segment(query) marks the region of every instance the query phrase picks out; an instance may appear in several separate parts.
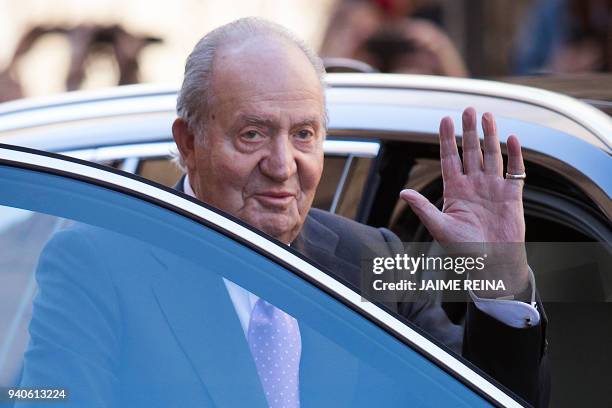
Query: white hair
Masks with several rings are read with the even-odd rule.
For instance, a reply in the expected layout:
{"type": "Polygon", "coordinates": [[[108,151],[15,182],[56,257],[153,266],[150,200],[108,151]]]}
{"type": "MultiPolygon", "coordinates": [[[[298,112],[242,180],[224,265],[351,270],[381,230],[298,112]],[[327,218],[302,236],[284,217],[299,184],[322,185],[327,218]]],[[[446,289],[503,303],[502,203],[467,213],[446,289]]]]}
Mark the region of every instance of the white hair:
{"type": "MultiPolygon", "coordinates": [[[[322,61],[313,50],[286,28],[278,24],[257,17],[248,17],[233,21],[215,29],[204,36],[196,45],[187,59],[185,69],[183,82],[177,98],[177,115],[184,120],[191,131],[198,136],[203,132],[211,99],[211,86],[213,71],[213,64],[216,51],[229,42],[245,41],[258,36],[263,36],[283,40],[298,47],[306,56],[318,75],[323,90],[325,70],[322,61]]],[[[323,124],[327,125],[327,116],[324,110],[323,124]]]]}

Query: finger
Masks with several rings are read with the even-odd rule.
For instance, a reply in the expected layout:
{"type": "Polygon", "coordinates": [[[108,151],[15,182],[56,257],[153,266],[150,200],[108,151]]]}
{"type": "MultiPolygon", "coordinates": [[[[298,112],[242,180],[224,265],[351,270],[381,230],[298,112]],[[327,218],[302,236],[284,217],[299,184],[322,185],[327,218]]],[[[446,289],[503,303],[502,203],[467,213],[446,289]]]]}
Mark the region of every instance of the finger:
{"type": "Polygon", "coordinates": [[[501,154],[500,142],[498,137],[497,128],[494,116],[490,113],[486,112],[482,117],[482,126],[484,134],[484,169],[485,173],[502,177],[503,175],[503,162],[501,154]]]}
{"type": "MultiPolygon", "coordinates": [[[[510,135],[507,141],[508,160],[507,169],[508,174],[515,174],[517,175],[525,173],[525,169],[520,143],[518,139],[515,135],[510,135]]],[[[518,185],[522,186],[524,182],[523,180],[513,179],[509,179],[506,181],[518,184],[518,185]]]]}
{"type": "Polygon", "coordinates": [[[449,117],[444,117],[440,123],[439,135],[440,137],[440,156],[443,180],[448,180],[457,175],[463,174],[461,162],[458,152],[455,135],[453,120],[449,117]]]}
{"type": "Polygon", "coordinates": [[[444,214],[437,208],[426,198],[422,195],[414,190],[407,189],[400,192],[400,197],[406,201],[414,212],[425,226],[435,240],[439,240],[444,230],[444,214]]]}
{"type": "Polygon", "coordinates": [[[463,155],[463,166],[465,174],[472,174],[483,170],[483,159],[476,127],[476,113],[475,109],[470,107],[464,110],[462,117],[463,133],[462,139],[463,155]]]}

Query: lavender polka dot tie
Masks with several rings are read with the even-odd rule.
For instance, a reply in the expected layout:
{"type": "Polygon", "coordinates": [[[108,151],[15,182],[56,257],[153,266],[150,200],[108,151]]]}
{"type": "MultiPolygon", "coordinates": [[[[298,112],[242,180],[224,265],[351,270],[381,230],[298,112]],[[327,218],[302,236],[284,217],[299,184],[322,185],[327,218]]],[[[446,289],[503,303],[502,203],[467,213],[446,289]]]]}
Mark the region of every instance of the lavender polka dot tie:
{"type": "Polygon", "coordinates": [[[297,321],[286,313],[260,298],[255,304],[250,318],[247,339],[268,403],[271,408],[299,407],[299,366],[301,351],[301,339],[297,321]]]}

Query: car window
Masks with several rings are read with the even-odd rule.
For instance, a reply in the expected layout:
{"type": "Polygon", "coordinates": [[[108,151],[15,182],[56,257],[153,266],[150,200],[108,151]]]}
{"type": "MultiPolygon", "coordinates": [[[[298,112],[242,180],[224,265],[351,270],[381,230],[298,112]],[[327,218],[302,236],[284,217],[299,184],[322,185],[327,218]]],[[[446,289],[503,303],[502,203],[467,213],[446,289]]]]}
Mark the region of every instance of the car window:
{"type": "Polygon", "coordinates": [[[138,167],[137,173],[143,177],[168,187],[174,187],[182,175],[180,168],[168,157],[162,157],[160,158],[149,158],[141,160],[138,167]]]}
{"type": "MultiPolygon", "coordinates": [[[[45,172],[0,165],[0,215],[11,214],[11,221],[0,225],[0,289],[0,330],[5,334],[0,340],[0,386],[47,386],[66,389],[74,406],[97,405],[150,406],[153,400],[157,406],[265,406],[265,398],[255,365],[227,288],[226,280],[277,307],[296,319],[301,333],[300,396],[303,406],[386,406],[410,404],[421,406],[484,406],[489,404],[454,376],[372,321],[310,282],[240,237],[254,234],[212,211],[196,207],[207,218],[198,220],[159,201],[162,194],[171,194],[112,173],[113,179],[130,186],[138,185],[151,191],[151,201],[95,184],[45,172]]],[[[99,177],[105,171],[81,166],[75,171],[82,177],[99,177]]],[[[172,195],[172,206],[197,206],[191,202],[172,195]]],[[[61,169],[77,166],[66,161],[61,169]]]]}

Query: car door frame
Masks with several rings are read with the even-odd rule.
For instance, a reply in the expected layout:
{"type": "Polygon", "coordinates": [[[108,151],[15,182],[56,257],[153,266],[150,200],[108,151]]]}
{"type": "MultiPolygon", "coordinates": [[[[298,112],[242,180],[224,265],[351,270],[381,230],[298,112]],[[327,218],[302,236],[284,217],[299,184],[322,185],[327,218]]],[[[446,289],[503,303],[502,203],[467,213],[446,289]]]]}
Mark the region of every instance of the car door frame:
{"type": "Polygon", "coordinates": [[[316,287],[362,316],[407,346],[413,349],[492,404],[498,406],[520,406],[523,402],[510,391],[493,383],[492,379],[470,364],[459,359],[414,326],[401,321],[373,303],[363,302],[361,296],[315,266],[303,256],[292,249],[273,240],[246,224],[220,211],[184,194],[123,171],[65,156],[21,147],[0,144],[0,165],[37,171],[74,179],[123,193],[151,203],[191,219],[207,227],[215,230],[261,254],[316,287]]]}

